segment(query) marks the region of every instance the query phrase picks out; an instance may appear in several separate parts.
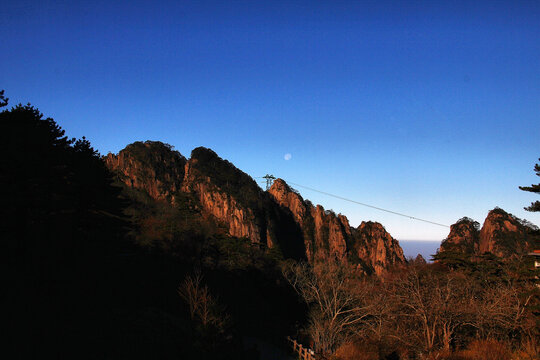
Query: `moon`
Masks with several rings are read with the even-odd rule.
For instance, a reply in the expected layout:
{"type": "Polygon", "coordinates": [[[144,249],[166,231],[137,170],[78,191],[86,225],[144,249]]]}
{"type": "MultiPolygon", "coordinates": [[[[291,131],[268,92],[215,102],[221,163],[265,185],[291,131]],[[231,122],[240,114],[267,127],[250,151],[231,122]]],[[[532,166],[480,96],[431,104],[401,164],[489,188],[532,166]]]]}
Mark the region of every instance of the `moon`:
{"type": "Polygon", "coordinates": [[[291,159],[292,157],[293,156],[289,153],[288,153],[284,155],[284,159],[287,161],[291,159]]]}

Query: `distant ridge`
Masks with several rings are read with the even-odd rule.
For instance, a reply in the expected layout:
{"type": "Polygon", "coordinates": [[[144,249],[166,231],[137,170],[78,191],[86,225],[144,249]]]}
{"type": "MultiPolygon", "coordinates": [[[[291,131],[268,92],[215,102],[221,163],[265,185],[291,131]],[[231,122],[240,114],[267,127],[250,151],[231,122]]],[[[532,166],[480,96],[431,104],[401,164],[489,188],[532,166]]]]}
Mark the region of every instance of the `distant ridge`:
{"type": "Polygon", "coordinates": [[[476,257],[486,255],[492,255],[502,259],[509,259],[526,254],[530,250],[537,246],[540,240],[540,230],[535,226],[525,220],[520,219],[499,208],[495,208],[489,212],[481,228],[479,223],[470,218],[464,217],[451,226],[450,232],[448,236],[441,244],[438,256],[451,253],[457,253],[472,257],[476,257]]]}

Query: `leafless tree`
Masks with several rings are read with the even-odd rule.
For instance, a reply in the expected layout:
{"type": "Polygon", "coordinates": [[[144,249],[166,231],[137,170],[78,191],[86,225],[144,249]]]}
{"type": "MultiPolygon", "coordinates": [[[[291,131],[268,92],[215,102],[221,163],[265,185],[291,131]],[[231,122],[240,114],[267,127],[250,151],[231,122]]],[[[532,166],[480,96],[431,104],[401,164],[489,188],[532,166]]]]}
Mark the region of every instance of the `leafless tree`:
{"type": "Polygon", "coordinates": [[[383,283],[387,299],[391,308],[386,317],[381,316],[390,324],[383,328],[395,330],[393,332],[386,330],[386,335],[395,336],[405,347],[416,347],[419,351],[428,352],[438,349],[450,350],[453,345],[466,345],[472,338],[509,340],[514,341],[532,339],[536,336],[534,319],[529,306],[534,298],[534,284],[520,283],[506,279],[494,280],[490,283],[481,282],[473,276],[457,271],[440,270],[432,266],[420,266],[414,265],[397,275],[388,278],[383,283]]]}
{"type": "Polygon", "coordinates": [[[471,323],[478,331],[479,337],[484,338],[496,338],[501,339],[509,336],[511,337],[520,334],[529,335],[535,329],[535,324],[529,316],[528,305],[534,297],[534,285],[523,285],[519,287],[511,283],[501,282],[487,287],[484,289],[481,300],[476,303],[476,307],[474,312],[475,316],[471,323]]]}
{"type": "Polygon", "coordinates": [[[516,345],[520,343],[537,346],[535,340],[538,336],[537,318],[532,311],[532,305],[538,302],[538,289],[533,282],[507,276],[492,278],[486,283],[484,276],[480,278],[465,272],[427,264],[415,264],[392,271],[379,278],[360,277],[355,275],[355,271],[343,263],[330,262],[311,265],[303,263],[290,263],[283,268],[284,275],[305,302],[310,306],[308,331],[315,343],[316,350],[323,355],[332,353],[343,343],[350,340],[389,345],[399,350],[426,354],[441,350],[448,352],[467,345],[474,338],[510,341],[516,345]]]}
{"type": "Polygon", "coordinates": [[[466,278],[457,273],[440,273],[413,266],[401,276],[394,279],[387,288],[389,300],[393,305],[395,320],[399,323],[395,325],[401,327],[402,341],[415,344],[422,344],[423,350],[429,352],[438,344],[448,350],[457,329],[465,323],[470,315],[469,304],[475,296],[466,285],[466,278]]]}
{"type": "Polygon", "coordinates": [[[308,331],[315,344],[315,350],[324,355],[332,353],[342,342],[355,333],[354,329],[369,317],[372,311],[372,307],[366,304],[367,293],[363,282],[346,263],[338,260],[318,263],[313,266],[306,263],[289,263],[283,267],[283,273],[285,277],[305,302],[310,306],[308,331]]]}
{"type": "Polygon", "coordinates": [[[386,290],[386,284],[377,279],[373,278],[366,282],[366,291],[369,295],[366,299],[366,303],[370,305],[370,318],[362,325],[365,325],[356,329],[356,334],[359,338],[372,339],[379,343],[383,342],[385,338],[391,337],[395,337],[395,326],[392,325],[395,314],[395,309],[391,301],[389,301],[389,294],[386,290]]]}
{"type": "Polygon", "coordinates": [[[190,315],[193,320],[198,319],[204,328],[212,326],[219,330],[223,330],[229,318],[228,315],[224,314],[218,303],[217,299],[212,296],[207,285],[203,285],[203,277],[199,271],[193,275],[187,276],[179,287],[177,292],[180,296],[189,306],[190,315]]]}

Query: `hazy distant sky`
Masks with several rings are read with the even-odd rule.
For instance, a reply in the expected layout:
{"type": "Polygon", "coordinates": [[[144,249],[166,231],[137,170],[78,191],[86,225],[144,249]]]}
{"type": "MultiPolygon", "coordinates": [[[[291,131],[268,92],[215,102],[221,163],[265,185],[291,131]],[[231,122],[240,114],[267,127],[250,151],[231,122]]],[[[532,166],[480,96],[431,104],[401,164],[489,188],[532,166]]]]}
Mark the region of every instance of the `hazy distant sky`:
{"type": "MultiPolygon", "coordinates": [[[[168,142],[188,158],[193,147],[208,146],[253,177],[269,173],[287,180],[388,209],[450,225],[464,215],[482,222],[489,210],[497,206],[540,225],[540,214],[524,212],[523,207],[538,199],[535,194],[519,191],[518,186],[539,182],[532,169],[540,156],[540,1],[394,1],[192,1],[3,1],[0,10],[0,89],[5,89],[11,105],[30,102],[55,120],[73,137],[86,136],[101,153],[117,152],[130,142],[149,139],[168,142]]],[[[449,229],[416,222],[300,189],[303,196],[345,215],[355,227],[363,220],[380,221],[397,239],[444,239],[449,229]]]]}

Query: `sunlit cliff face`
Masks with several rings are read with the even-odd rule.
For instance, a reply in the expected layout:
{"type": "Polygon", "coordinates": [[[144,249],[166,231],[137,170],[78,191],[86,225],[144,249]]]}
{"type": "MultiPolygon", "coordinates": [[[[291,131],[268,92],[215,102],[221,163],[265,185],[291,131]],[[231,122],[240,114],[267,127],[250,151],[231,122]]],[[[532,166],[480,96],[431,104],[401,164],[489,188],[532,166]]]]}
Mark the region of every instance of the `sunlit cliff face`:
{"type": "Polygon", "coordinates": [[[228,194],[212,183],[211,178],[201,175],[193,165],[194,161],[190,160],[185,167],[185,176],[181,190],[185,192],[191,192],[197,197],[203,209],[213,216],[219,221],[227,225],[229,235],[241,238],[248,238],[253,243],[267,243],[266,239],[261,239],[262,228],[254,223],[255,216],[252,210],[244,207],[233,197],[228,194]]]}
{"type": "Polygon", "coordinates": [[[189,194],[195,198],[202,212],[223,226],[230,236],[249,239],[253,243],[270,248],[279,246],[286,256],[304,257],[312,262],[339,259],[355,264],[361,272],[380,274],[391,265],[405,263],[402,249],[381,224],[369,222],[363,223],[356,229],[351,227],[347,218],[326,210],[321,206],[315,206],[305,200],[282,180],[277,179],[267,193],[262,191],[254,181],[227,161],[220,158],[211,149],[195,148],[189,161],[169,146],[156,142],[131,144],[117,155],[109,154],[105,159],[106,164],[126,186],[145,192],[153,199],[174,204],[179,193],[189,194]]]}
{"type": "Polygon", "coordinates": [[[479,224],[471,219],[462,219],[455,224],[451,225],[450,232],[447,238],[443,242],[440,247],[441,251],[450,251],[448,250],[457,251],[463,253],[474,253],[478,251],[479,239],[479,224]]]}
{"type": "Polygon", "coordinates": [[[105,163],[110,170],[117,175],[118,179],[127,186],[142,190],[149,194],[153,198],[157,200],[171,200],[176,192],[180,189],[184,176],[184,167],[187,160],[179,153],[170,149],[160,142],[138,142],[128,146],[116,155],[109,153],[105,158],[105,163]]]}
{"type": "Polygon", "coordinates": [[[532,248],[535,240],[539,236],[535,232],[528,227],[520,223],[520,220],[502,210],[497,208],[489,212],[481,229],[479,229],[479,224],[469,219],[464,219],[453,225],[447,238],[441,245],[440,252],[451,251],[456,251],[464,254],[473,255],[481,255],[489,253],[502,258],[512,257],[526,252],[532,248]]]}
{"type": "Polygon", "coordinates": [[[347,218],[342,214],[337,215],[330,211],[325,211],[322,206],[314,206],[303,200],[301,196],[293,191],[283,180],[279,179],[274,182],[269,192],[278,203],[290,211],[303,230],[305,245],[308,259],[312,261],[323,261],[329,258],[347,259],[351,263],[358,264],[359,270],[380,274],[391,265],[405,263],[403,252],[397,241],[390,236],[381,224],[370,222],[364,222],[356,229],[351,227],[347,218]]]}
{"type": "Polygon", "coordinates": [[[490,211],[480,232],[479,237],[479,242],[478,251],[482,254],[488,252],[500,257],[510,256],[517,253],[524,253],[530,246],[527,234],[527,228],[519,223],[516,219],[500,209],[490,211]]]}

